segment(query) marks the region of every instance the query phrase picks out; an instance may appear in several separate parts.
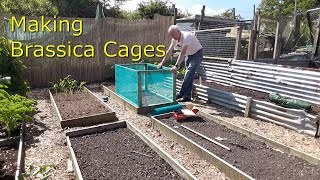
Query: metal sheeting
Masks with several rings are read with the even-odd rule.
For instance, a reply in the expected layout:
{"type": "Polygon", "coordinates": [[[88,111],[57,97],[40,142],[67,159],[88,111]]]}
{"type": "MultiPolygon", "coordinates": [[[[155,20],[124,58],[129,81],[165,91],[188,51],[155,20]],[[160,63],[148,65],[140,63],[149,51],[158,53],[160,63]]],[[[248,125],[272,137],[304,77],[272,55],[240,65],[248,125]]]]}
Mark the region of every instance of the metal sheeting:
{"type": "MultiPolygon", "coordinates": [[[[301,110],[297,110],[285,108],[279,106],[268,102],[255,100],[253,98],[250,108],[249,113],[249,117],[273,123],[296,131],[302,133],[314,136],[316,132],[316,117],[301,110]]],[[[246,104],[248,97],[237,94],[214,89],[202,85],[194,84],[194,92],[197,98],[222,106],[226,108],[234,110],[238,112],[244,113],[246,108],[246,104]]],[[[182,81],[177,80],[177,90],[180,90],[182,81]]]]}
{"type": "Polygon", "coordinates": [[[277,65],[238,60],[234,60],[229,64],[223,61],[220,63],[203,62],[199,70],[199,74],[206,80],[211,80],[227,84],[259,91],[267,93],[278,93],[283,96],[306,101],[315,104],[320,104],[320,73],[316,72],[298,69],[288,68],[277,65]]]}

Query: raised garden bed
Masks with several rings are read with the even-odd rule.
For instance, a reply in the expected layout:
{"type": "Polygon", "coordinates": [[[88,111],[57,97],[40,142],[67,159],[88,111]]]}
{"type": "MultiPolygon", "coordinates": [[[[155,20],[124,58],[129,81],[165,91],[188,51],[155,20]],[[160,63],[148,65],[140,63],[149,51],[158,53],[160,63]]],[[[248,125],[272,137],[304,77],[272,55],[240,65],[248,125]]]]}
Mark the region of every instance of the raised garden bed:
{"type": "Polygon", "coordinates": [[[11,137],[0,137],[0,179],[7,180],[12,180],[17,179],[20,174],[24,171],[24,159],[25,155],[24,150],[24,135],[25,123],[22,123],[16,131],[14,131],[11,137]]]}
{"type": "Polygon", "coordinates": [[[11,137],[6,137],[8,136],[4,127],[5,126],[0,125],[0,147],[5,146],[9,146],[18,144],[20,139],[20,134],[21,126],[20,124],[16,130],[12,132],[11,137]]]}
{"type": "Polygon", "coordinates": [[[57,94],[52,93],[49,91],[51,101],[60,121],[62,128],[69,127],[89,126],[108,122],[112,122],[117,121],[117,118],[114,111],[105,103],[100,99],[94,95],[91,91],[84,87],[84,91],[72,94],[59,93],[57,94]]]}
{"type": "MultiPolygon", "coordinates": [[[[254,99],[258,100],[262,100],[267,101],[268,99],[269,94],[261,92],[248,89],[234,86],[226,86],[220,83],[204,81],[203,79],[202,84],[202,85],[207,86],[207,87],[216,89],[228,92],[235,93],[249,97],[251,97],[254,99]]],[[[199,84],[200,84],[200,82],[197,78],[196,80],[195,78],[194,83],[199,84]]]]}
{"type": "MultiPolygon", "coordinates": [[[[125,107],[138,114],[147,114],[151,112],[156,108],[168,105],[176,104],[176,102],[170,103],[161,104],[157,105],[152,105],[148,106],[138,107],[120,96],[115,93],[115,85],[111,83],[102,83],[101,85],[102,91],[103,89],[104,94],[120,103],[121,104],[125,107]]],[[[149,96],[143,96],[142,101],[142,102],[155,101],[157,101],[153,99],[151,101],[149,96]]]]}
{"type": "Polygon", "coordinates": [[[88,128],[81,130],[67,132],[67,140],[73,163],[78,179],[186,179],[195,179],[192,175],[160,148],[146,137],[138,130],[129,123],[124,121],[121,121],[88,128]]]}
{"type": "Polygon", "coordinates": [[[320,174],[320,160],[309,156],[275,142],[272,142],[268,139],[259,137],[253,133],[246,132],[245,130],[239,128],[239,131],[245,132],[246,135],[242,134],[237,131],[231,130],[222,125],[221,125],[202,115],[200,118],[190,118],[186,121],[182,122],[177,122],[169,114],[153,118],[153,127],[164,133],[183,145],[191,149],[201,157],[207,160],[224,172],[231,178],[240,179],[247,179],[246,174],[255,179],[317,179],[320,174]],[[232,150],[229,151],[214,144],[182,127],[181,125],[190,128],[226,146],[232,150]],[[225,139],[222,141],[215,140],[216,136],[225,139]],[[291,155],[293,154],[298,155],[300,158],[291,155]],[[286,152],[285,154],[278,149],[280,149],[286,152]],[[273,146],[267,146],[266,143],[273,146]],[[239,172],[240,171],[246,173],[244,174],[239,172]],[[248,138],[250,137],[254,137],[254,139],[248,138]],[[263,138],[263,142],[259,141],[263,138]],[[276,149],[270,148],[272,147],[276,147],[276,149]],[[234,168],[238,169],[238,173],[234,168]]]}

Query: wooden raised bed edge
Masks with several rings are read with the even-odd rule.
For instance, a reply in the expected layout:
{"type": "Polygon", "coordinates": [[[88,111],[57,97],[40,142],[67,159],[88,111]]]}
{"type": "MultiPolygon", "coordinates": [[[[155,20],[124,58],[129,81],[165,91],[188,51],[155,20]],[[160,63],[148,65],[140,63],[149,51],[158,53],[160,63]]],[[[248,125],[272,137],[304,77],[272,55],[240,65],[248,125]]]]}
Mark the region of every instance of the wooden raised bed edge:
{"type": "Polygon", "coordinates": [[[177,102],[161,104],[152,106],[144,107],[137,107],[119,96],[114,92],[102,84],[100,85],[102,90],[104,94],[105,94],[119,103],[126,109],[127,108],[131,111],[137,114],[147,114],[151,112],[156,108],[169,105],[177,104],[177,102]]]}
{"type": "Polygon", "coordinates": [[[20,133],[19,147],[18,154],[17,163],[17,167],[15,176],[15,180],[18,180],[20,175],[25,171],[25,148],[24,139],[26,123],[27,122],[23,121],[20,133]]]}
{"type": "Polygon", "coordinates": [[[26,125],[25,121],[23,121],[20,128],[20,132],[19,136],[12,137],[4,139],[0,141],[0,147],[11,146],[18,146],[18,150],[17,161],[16,167],[15,180],[18,180],[19,176],[25,169],[24,158],[25,160],[24,142],[25,127],[26,125]]]}
{"type": "Polygon", "coordinates": [[[173,140],[177,142],[198,155],[201,158],[207,161],[214,166],[227,175],[230,179],[245,180],[250,179],[250,180],[254,179],[247,174],[236,168],[230,164],[214,154],[204,148],[191,140],[180,133],[176,131],[167,125],[159,121],[157,118],[161,119],[171,117],[173,113],[167,113],[169,114],[165,114],[156,116],[152,116],[152,128],[157,130],[164,134],[173,140]]]}
{"type": "Polygon", "coordinates": [[[285,153],[293,155],[305,160],[310,163],[316,165],[320,165],[320,159],[317,158],[305,153],[295,149],[287,146],[283,144],[272,140],[249,130],[243,128],[221,119],[214,117],[208,113],[204,111],[198,111],[199,115],[205,117],[214,122],[218,124],[226,126],[228,128],[237,132],[245,135],[252,139],[254,139],[264,143],[273,148],[278,149],[284,152],[285,153]]]}
{"type": "Polygon", "coordinates": [[[99,124],[110,122],[113,122],[118,120],[116,116],[115,111],[104,102],[98,97],[91,92],[90,90],[85,87],[84,90],[86,92],[94,98],[102,105],[107,109],[109,110],[109,112],[98,114],[69,119],[62,119],[61,115],[50,90],[49,89],[49,93],[52,105],[57,115],[60,122],[62,128],[69,127],[89,126],[99,124]]]}
{"type": "Polygon", "coordinates": [[[163,159],[177,172],[184,178],[193,180],[196,179],[190,172],[185,169],[182,165],[172,158],[169,154],[164,151],[157,145],[147,137],[140,131],[130,123],[126,121],[120,121],[116,122],[110,123],[89,127],[84,129],[78,130],[74,130],[66,132],[67,139],[67,143],[68,147],[76,174],[78,180],[83,180],[83,178],[74,152],[71,144],[70,139],[72,137],[76,137],[85,135],[89,135],[95,133],[101,133],[109,130],[113,130],[119,128],[124,128],[124,127],[128,128],[153,150],[163,159]]]}

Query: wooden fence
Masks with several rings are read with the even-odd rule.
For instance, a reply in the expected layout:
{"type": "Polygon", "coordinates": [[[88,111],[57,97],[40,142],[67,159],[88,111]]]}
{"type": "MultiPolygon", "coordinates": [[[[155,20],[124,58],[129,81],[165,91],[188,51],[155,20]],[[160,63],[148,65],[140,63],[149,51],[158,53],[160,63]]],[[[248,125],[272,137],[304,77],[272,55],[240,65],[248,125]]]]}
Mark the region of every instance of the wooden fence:
{"type": "MultiPolygon", "coordinates": [[[[141,45],[141,59],[145,59],[144,52],[144,46],[149,45],[155,46],[162,45],[166,46],[161,49],[165,51],[170,42],[167,32],[168,27],[173,23],[175,17],[167,16],[161,16],[157,15],[154,20],[138,20],[132,21],[121,19],[107,18],[98,20],[85,18],[53,18],[44,17],[47,19],[55,20],[59,23],[60,19],[67,20],[71,23],[75,20],[82,20],[83,24],[83,32],[81,36],[76,37],[71,30],[68,33],[65,25],[63,31],[53,32],[42,32],[32,33],[28,31],[24,32],[20,29],[12,32],[10,26],[7,27],[7,31],[8,39],[21,42],[23,43],[23,49],[27,45],[34,45],[38,44],[44,47],[44,57],[35,57],[33,53],[35,49],[29,49],[29,57],[26,57],[25,51],[22,59],[27,68],[25,76],[31,87],[43,87],[48,86],[50,82],[56,82],[60,79],[69,75],[73,78],[79,81],[95,82],[99,81],[103,81],[108,77],[113,75],[113,71],[112,66],[117,63],[132,63],[132,59],[138,58],[130,54],[132,45],[141,45]],[[55,48],[60,45],[67,45],[67,50],[69,44],[71,48],[71,56],[68,56],[68,51],[66,57],[60,58],[56,56],[50,58],[45,56],[47,45],[53,45],[57,54],[58,52],[55,48]],[[87,58],[85,57],[75,57],[72,52],[75,45],[92,45],[94,48],[94,57],[87,58]],[[112,58],[107,57],[104,51],[104,46],[108,41],[113,41],[118,44],[110,44],[107,49],[109,54],[115,54],[120,50],[119,46],[124,45],[128,46],[129,56],[122,58],[117,56],[112,58]]],[[[26,21],[33,20],[41,21],[41,17],[26,17],[26,21]]],[[[1,21],[5,17],[10,20],[12,15],[5,14],[0,15],[1,21]]],[[[79,48],[75,51],[80,54],[86,49],[84,48],[79,48]]],[[[153,61],[160,61],[161,59],[156,57],[147,59],[153,61]]],[[[140,49],[136,47],[133,53],[137,54],[140,49]]],[[[156,48],[154,54],[161,54],[156,48]]],[[[17,21],[22,17],[16,17],[17,21]]],[[[53,22],[49,25],[53,28],[53,22]]],[[[147,54],[153,54],[151,51],[147,54]]]]}

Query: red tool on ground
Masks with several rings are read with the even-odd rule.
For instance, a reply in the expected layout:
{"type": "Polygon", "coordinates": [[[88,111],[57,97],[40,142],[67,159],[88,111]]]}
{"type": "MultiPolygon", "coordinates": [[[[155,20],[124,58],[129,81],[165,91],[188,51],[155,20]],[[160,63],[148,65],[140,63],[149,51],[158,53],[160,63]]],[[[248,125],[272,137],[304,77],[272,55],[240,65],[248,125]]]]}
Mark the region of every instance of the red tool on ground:
{"type": "Polygon", "coordinates": [[[199,110],[197,109],[191,109],[193,110],[185,109],[180,109],[182,110],[177,110],[173,112],[173,114],[174,118],[178,121],[181,121],[187,119],[187,117],[192,117],[196,116],[196,115],[199,110]]]}

